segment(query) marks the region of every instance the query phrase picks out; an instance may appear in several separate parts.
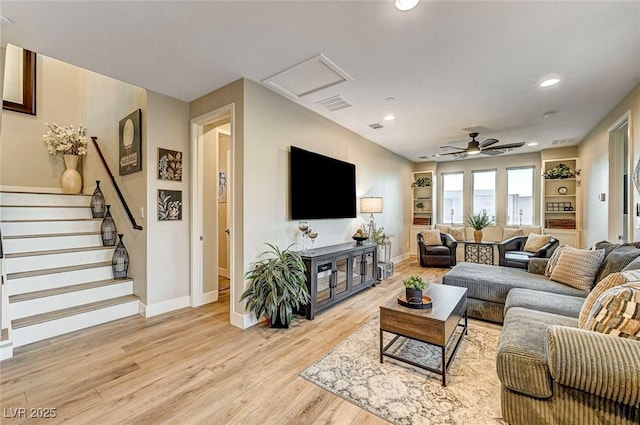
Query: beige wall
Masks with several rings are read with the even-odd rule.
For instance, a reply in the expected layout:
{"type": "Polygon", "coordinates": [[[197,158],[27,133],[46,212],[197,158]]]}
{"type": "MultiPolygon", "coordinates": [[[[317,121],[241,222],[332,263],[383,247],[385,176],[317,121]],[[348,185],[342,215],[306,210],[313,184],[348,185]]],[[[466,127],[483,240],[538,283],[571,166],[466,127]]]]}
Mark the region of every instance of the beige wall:
{"type": "Polygon", "coordinates": [[[10,111],[2,109],[2,131],[0,137],[0,145],[2,145],[2,154],[0,158],[0,186],[21,186],[47,188],[60,188],[60,177],[65,168],[61,157],[49,155],[41,138],[48,128],[45,124],[73,125],[76,127],[82,124],[80,86],[80,68],[37,54],[36,67],[37,89],[36,108],[37,112],[36,116],[10,111]]]}
{"type": "Polygon", "coordinates": [[[147,192],[146,203],[147,217],[146,221],[147,247],[147,306],[166,302],[170,303],[168,307],[159,310],[162,311],[189,305],[190,279],[190,174],[189,105],[182,101],[149,91],[147,109],[147,149],[143,154],[147,156],[141,174],[146,175],[147,192]],[[163,181],[158,179],[157,171],[158,151],[159,147],[183,152],[183,177],[181,182],[163,181]],[[158,189],[182,190],[182,221],[157,221],[157,203],[158,189]]]}
{"type": "MultiPolygon", "coordinates": [[[[534,205],[539,205],[540,195],[540,177],[541,164],[540,153],[525,153],[456,161],[438,162],[434,168],[434,162],[428,162],[416,164],[415,171],[436,170],[437,176],[436,189],[437,207],[435,223],[448,223],[447,216],[443,222],[441,209],[442,201],[442,174],[462,171],[464,175],[464,202],[465,214],[472,212],[472,170],[496,170],[496,220],[499,225],[505,226],[507,219],[507,168],[512,168],[534,165],[534,205]]],[[[536,207],[534,215],[534,225],[540,226],[540,210],[536,207]]]]}
{"type": "Polygon", "coordinates": [[[109,205],[119,233],[124,234],[124,243],[130,255],[130,264],[129,275],[134,278],[134,293],[140,297],[143,303],[147,303],[147,230],[145,221],[140,218],[140,208],[146,206],[147,188],[144,170],[147,164],[143,162],[143,171],[119,177],[118,161],[119,155],[119,121],[136,109],[142,109],[142,143],[143,161],[146,161],[147,149],[146,120],[147,92],[143,89],[85,70],[77,68],[79,72],[79,101],[82,121],[88,130],[88,135],[97,137],[100,148],[126,201],[139,224],[143,226],[144,231],[134,230],[92,142],[90,142],[87,155],[84,159],[83,175],[85,192],[92,192],[96,180],[101,180],[101,188],[109,205]]]}
{"type": "MultiPolygon", "coordinates": [[[[583,216],[583,245],[588,247],[601,240],[606,240],[608,236],[608,223],[605,218],[609,216],[608,202],[602,202],[597,199],[597,193],[609,193],[609,128],[617,122],[625,113],[630,112],[630,125],[633,159],[632,168],[640,158],[640,83],[617,105],[606,116],[583,140],[578,147],[578,151],[582,169],[581,176],[584,211],[583,216]]],[[[632,191],[633,195],[630,201],[632,206],[640,201],[640,197],[634,187],[632,191]]],[[[636,241],[640,239],[640,230],[635,227],[632,239],[636,241]]]]}
{"type": "MultiPolygon", "coordinates": [[[[410,188],[413,163],[291,101],[248,79],[245,86],[244,183],[245,249],[245,271],[265,248],[264,242],[268,242],[284,247],[297,242],[295,249],[300,249],[301,236],[296,221],[289,219],[289,150],[291,145],[356,164],[356,193],[358,198],[365,196],[382,196],[384,200],[384,213],[376,215],[376,225],[397,236],[393,239],[392,256],[408,253],[408,226],[410,219],[410,188]]],[[[318,231],[317,247],[347,242],[360,224],[368,218],[359,213],[355,219],[310,220],[309,225],[318,231]]]]}

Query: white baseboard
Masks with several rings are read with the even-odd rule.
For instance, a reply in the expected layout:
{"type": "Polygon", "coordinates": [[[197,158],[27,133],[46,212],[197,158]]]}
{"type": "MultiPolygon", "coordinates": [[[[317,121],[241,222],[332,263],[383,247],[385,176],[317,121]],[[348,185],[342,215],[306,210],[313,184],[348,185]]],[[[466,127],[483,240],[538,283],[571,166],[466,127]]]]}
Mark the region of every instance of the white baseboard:
{"type": "Polygon", "coordinates": [[[13,357],[13,344],[10,342],[6,342],[1,346],[0,347],[0,360],[3,360],[8,359],[13,357]]]}
{"type": "Polygon", "coordinates": [[[392,258],[391,261],[394,263],[398,263],[405,260],[410,258],[411,256],[412,255],[408,252],[392,258]]]}
{"type": "Polygon", "coordinates": [[[241,329],[246,329],[260,322],[255,318],[255,314],[251,313],[243,315],[239,313],[233,313],[232,320],[231,324],[241,329]]]}
{"type": "Polygon", "coordinates": [[[219,292],[220,291],[217,290],[213,291],[207,292],[203,294],[203,304],[207,304],[210,303],[215,302],[218,300],[219,296],[219,292]]]}
{"type": "Polygon", "coordinates": [[[152,304],[144,305],[141,301],[140,314],[146,318],[148,318],[190,306],[190,296],[184,296],[182,297],[176,298],[152,304]]]}

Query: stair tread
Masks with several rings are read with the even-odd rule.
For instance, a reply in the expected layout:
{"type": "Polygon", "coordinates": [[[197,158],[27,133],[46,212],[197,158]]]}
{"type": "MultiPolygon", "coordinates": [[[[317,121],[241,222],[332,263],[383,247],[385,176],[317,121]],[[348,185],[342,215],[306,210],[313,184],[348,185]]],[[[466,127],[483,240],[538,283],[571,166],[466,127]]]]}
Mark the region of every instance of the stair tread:
{"type": "Polygon", "coordinates": [[[127,295],[119,297],[72,307],[41,314],[18,319],[12,321],[12,328],[17,329],[66,317],[75,315],[116,305],[139,300],[139,298],[135,295],[127,295]]]}
{"type": "Polygon", "coordinates": [[[49,218],[47,219],[37,219],[15,220],[0,220],[0,223],[23,223],[44,222],[74,222],[97,221],[101,221],[101,218],[49,218]]]}
{"type": "Polygon", "coordinates": [[[91,194],[87,194],[83,193],[77,194],[70,194],[58,192],[53,192],[33,191],[11,190],[3,189],[5,190],[0,190],[0,193],[5,193],[26,194],[47,195],[51,195],[74,196],[83,196],[90,197],[93,195],[91,194]]]}
{"type": "Polygon", "coordinates": [[[102,234],[98,231],[93,232],[83,232],[61,233],[39,234],[12,235],[3,237],[4,240],[15,239],[43,238],[54,237],[63,237],[86,236],[98,235],[102,234]]]}
{"type": "Polygon", "coordinates": [[[32,205],[34,204],[26,205],[8,205],[0,204],[0,207],[5,208],[86,208],[84,209],[92,207],[89,205],[75,206],[77,205],[32,205]]]}
{"type": "Polygon", "coordinates": [[[111,285],[123,283],[132,281],[131,277],[126,279],[109,279],[89,282],[50,289],[36,291],[20,294],[9,296],[9,302],[12,303],[24,301],[74,292],[111,285]]]}
{"type": "Polygon", "coordinates": [[[59,273],[71,271],[75,271],[88,269],[102,267],[111,267],[112,264],[110,260],[105,262],[102,262],[69,266],[54,268],[35,270],[20,272],[11,273],[7,274],[7,280],[17,279],[29,277],[39,276],[49,274],[59,273]]]}
{"type": "Polygon", "coordinates": [[[27,257],[32,256],[52,255],[69,253],[86,252],[90,251],[107,250],[114,249],[116,246],[92,246],[94,247],[72,248],[60,249],[52,250],[36,251],[32,251],[13,253],[8,253],[4,255],[6,259],[27,257]]]}

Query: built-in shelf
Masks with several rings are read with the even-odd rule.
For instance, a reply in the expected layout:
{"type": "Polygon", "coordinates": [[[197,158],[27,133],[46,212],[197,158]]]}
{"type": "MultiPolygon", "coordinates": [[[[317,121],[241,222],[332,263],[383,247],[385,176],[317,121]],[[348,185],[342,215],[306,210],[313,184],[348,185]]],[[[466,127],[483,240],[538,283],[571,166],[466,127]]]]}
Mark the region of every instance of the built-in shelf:
{"type": "Polygon", "coordinates": [[[420,225],[431,226],[432,222],[432,212],[434,208],[433,202],[434,174],[432,171],[413,172],[412,199],[412,225],[420,225]],[[426,186],[418,186],[417,183],[426,181],[430,185],[426,186]],[[421,204],[419,208],[418,204],[421,204]]]}
{"type": "Polygon", "coordinates": [[[575,211],[545,211],[546,214],[574,214],[577,212],[575,211]]]}
{"type": "MultiPolygon", "coordinates": [[[[543,226],[543,233],[550,234],[559,239],[561,244],[565,244],[580,248],[581,207],[580,178],[577,176],[572,178],[544,179],[541,187],[542,193],[541,217],[543,226]],[[573,210],[566,210],[562,208],[570,208],[573,210]],[[565,192],[560,194],[559,189],[565,192]]],[[[571,169],[579,169],[578,158],[561,158],[563,159],[543,160],[542,167],[543,173],[552,169],[560,164],[564,164],[571,169]]]]}

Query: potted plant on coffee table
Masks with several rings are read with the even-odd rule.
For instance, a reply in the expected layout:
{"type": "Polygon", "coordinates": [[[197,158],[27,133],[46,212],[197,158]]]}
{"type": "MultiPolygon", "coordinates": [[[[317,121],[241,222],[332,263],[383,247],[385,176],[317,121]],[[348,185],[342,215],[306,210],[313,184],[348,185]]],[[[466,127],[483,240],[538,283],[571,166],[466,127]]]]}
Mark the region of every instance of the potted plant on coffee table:
{"type": "Polygon", "coordinates": [[[482,230],[491,225],[495,223],[490,218],[486,210],[483,209],[480,213],[476,214],[468,214],[465,219],[465,224],[473,228],[474,230],[474,240],[478,243],[482,241],[483,234],[482,230]]]}
{"type": "Polygon", "coordinates": [[[272,328],[288,328],[291,321],[294,308],[298,309],[310,303],[310,296],[306,284],[306,268],[299,254],[291,249],[292,244],[284,250],[268,243],[270,250],[263,252],[259,257],[268,256],[268,257],[254,263],[244,277],[251,281],[248,287],[241,296],[241,300],[245,301],[246,308],[255,313],[257,320],[266,315],[272,328]]]}
{"type": "Polygon", "coordinates": [[[402,281],[405,287],[406,298],[408,303],[413,304],[422,304],[422,291],[426,288],[427,284],[421,277],[416,275],[413,275],[402,281]]]}

